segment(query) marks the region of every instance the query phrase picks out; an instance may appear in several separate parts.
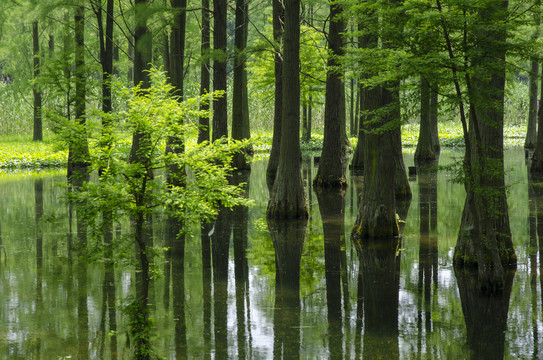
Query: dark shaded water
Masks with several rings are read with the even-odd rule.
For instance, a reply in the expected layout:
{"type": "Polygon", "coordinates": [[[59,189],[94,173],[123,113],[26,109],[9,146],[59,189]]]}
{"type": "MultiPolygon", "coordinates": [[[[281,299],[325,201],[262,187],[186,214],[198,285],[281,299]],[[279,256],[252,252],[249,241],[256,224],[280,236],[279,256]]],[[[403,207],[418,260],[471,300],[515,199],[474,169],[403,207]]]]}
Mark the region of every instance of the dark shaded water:
{"type": "MultiPolygon", "coordinates": [[[[255,207],[222,212],[213,226],[186,240],[184,255],[177,241],[166,237],[164,218],[158,213],[154,220],[154,245],[171,249],[159,263],[162,273],[151,285],[151,310],[155,325],[151,342],[157,354],[169,359],[279,358],[292,359],[431,359],[494,359],[543,358],[542,279],[542,246],[538,244],[538,233],[543,237],[543,192],[539,186],[528,184],[523,151],[510,148],[505,156],[512,232],[519,263],[516,273],[510,273],[503,293],[490,297],[479,292],[472,273],[455,271],[451,262],[465,197],[463,186],[452,182],[449,172],[426,169],[410,181],[414,199],[398,209],[403,219],[403,239],[355,246],[350,242],[350,231],[356,215],[360,177],[349,176],[349,187],[345,193],[313,193],[310,184],[316,169],[305,160],[304,167],[311,217],[309,223],[266,223],[265,214],[268,192],[265,180],[265,162],[255,162],[248,183],[248,194],[255,202],[255,207]]],[[[0,176],[0,359],[44,359],[129,358],[131,345],[127,337],[127,319],[121,309],[127,297],[134,294],[135,274],[131,264],[111,266],[104,262],[89,262],[74,250],[77,239],[75,224],[62,200],[64,174],[30,175],[5,175],[0,176]]],[[[441,164],[451,163],[462,154],[448,151],[442,154],[441,164]]],[[[116,233],[124,233],[130,225],[118,224],[116,233]]],[[[406,162],[412,165],[412,157],[406,154],[406,162]]],[[[238,180],[247,181],[241,174],[238,180]]]]}

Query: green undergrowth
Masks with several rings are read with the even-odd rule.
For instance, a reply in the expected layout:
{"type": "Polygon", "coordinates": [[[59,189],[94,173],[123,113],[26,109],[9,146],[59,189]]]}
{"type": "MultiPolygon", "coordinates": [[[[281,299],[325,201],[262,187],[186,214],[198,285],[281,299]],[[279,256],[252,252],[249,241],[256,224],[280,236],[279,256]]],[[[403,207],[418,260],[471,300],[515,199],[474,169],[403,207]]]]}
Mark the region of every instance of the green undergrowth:
{"type": "Polygon", "coordinates": [[[36,142],[32,141],[31,137],[25,136],[11,136],[7,137],[0,137],[0,169],[21,169],[54,168],[66,167],[67,162],[67,151],[60,150],[56,148],[51,139],[46,139],[42,142],[36,142]]]}
{"type": "MultiPolygon", "coordinates": [[[[0,136],[0,169],[7,171],[22,169],[41,169],[64,168],[67,163],[67,150],[61,150],[55,144],[53,138],[49,136],[42,142],[33,142],[29,136],[0,136]]],[[[462,129],[459,125],[451,123],[439,124],[439,136],[441,146],[447,148],[464,148],[464,142],[462,129]]],[[[253,145],[256,159],[268,157],[271,149],[272,131],[258,131],[253,133],[251,141],[253,145]]],[[[523,146],[525,137],[526,126],[522,124],[505,125],[504,132],[504,141],[506,146],[523,146]]],[[[414,151],[418,140],[419,130],[418,124],[404,124],[402,128],[402,142],[405,151],[414,151]]],[[[322,149],[323,139],[322,129],[313,133],[310,141],[300,141],[302,153],[318,155],[322,149]]],[[[123,140],[127,155],[130,149],[130,137],[123,140]]],[[[356,148],[357,140],[356,136],[349,139],[352,148],[356,148]]]]}

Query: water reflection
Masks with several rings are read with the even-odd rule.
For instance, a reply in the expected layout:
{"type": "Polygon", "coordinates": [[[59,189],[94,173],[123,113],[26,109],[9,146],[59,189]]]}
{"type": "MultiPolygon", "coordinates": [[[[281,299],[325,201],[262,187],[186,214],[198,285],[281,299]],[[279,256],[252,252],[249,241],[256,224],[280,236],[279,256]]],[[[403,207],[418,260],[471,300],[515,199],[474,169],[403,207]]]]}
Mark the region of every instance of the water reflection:
{"type": "Polygon", "coordinates": [[[213,284],[214,333],[215,347],[215,355],[219,358],[228,358],[228,329],[227,325],[228,297],[228,273],[229,251],[231,232],[232,210],[223,207],[219,212],[215,222],[211,238],[212,244],[213,284]]]}
{"type": "MultiPolygon", "coordinates": [[[[543,275],[543,180],[543,176],[532,174],[528,171],[528,188],[529,204],[528,225],[529,245],[527,249],[530,273],[531,310],[533,315],[540,313],[538,306],[538,298],[537,281],[538,275],[540,280],[541,302],[543,308],[543,275]],[[538,254],[539,256],[539,269],[538,266],[538,254]]],[[[532,340],[534,345],[533,352],[533,358],[537,358],[541,356],[539,347],[540,337],[540,327],[537,316],[532,315],[532,340]]]]}
{"type": "MultiPolygon", "coordinates": [[[[237,330],[237,359],[243,359],[250,358],[252,344],[250,315],[249,276],[249,269],[248,260],[246,254],[248,243],[248,232],[249,210],[246,206],[238,206],[233,209],[233,234],[235,287],[237,330]]],[[[244,183],[245,196],[247,197],[249,193],[249,187],[250,171],[234,172],[231,180],[234,185],[239,185],[244,183]]]]}
{"type": "Polygon", "coordinates": [[[300,263],[307,227],[307,220],[280,220],[268,219],[268,226],[272,239],[275,252],[275,264],[276,272],[274,313],[273,318],[274,334],[273,355],[274,359],[300,359],[300,263]]]}
{"type": "Polygon", "coordinates": [[[398,320],[399,293],[400,283],[400,253],[401,239],[396,237],[391,239],[365,239],[355,243],[356,248],[359,259],[358,289],[357,302],[357,337],[355,345],[356,359],[360,358],[362,345],[362,355],[362,359],[399,359],[398,320]],[[363,344],[360,343],[360,336],[362,325],[362,315],[363,317],[363,344]]]}
{"type": "MultiPolygon", "coordinates": [[[[522,171],[509,172],[511,224],[520,264],[514,283],[498,296],[487,296],[471,286],[473,282],[466,274],[455,274],[451,262],[465,196],[463,186],[447,181],[447,172],[418,168],[418,181],[411,183],[415,196],[411,205],[398,203],[398,214],[405,221],[403,238],[374,244],[368,241],[355,245],[344,239],[345,229],[350,230],[357,212],[357,186],[352,186],[344,193],[313,193],[313,213],[310,222],[298,224],[269,223],[269,232],[265,219],[265,162],[254,165],[250,180],[251,195],[257,205],[249,209],[238,208],[222,211],[217,221],[202,231],[202,238],[186,237],[184,245],[175,238],[164,234],[163,221],[154,221],[154,244],[159,247],[170,247],[170,253],[157,261],[165,276],[156,278],[154,292],[150,288],[150,313],[156,324],[151,333],[151,343],[156,354],[165,358],[235,358],[256,359],[287,358],[373,359],[378,357],[407,359],[422,358],[541,358],[542,316],[541,280],[543,243],[543,180],[533,179],[527,184],[524,164],[517,165],[522,171]]],[[[6,252],[0,251],[0,359],[45,359],[57,358],[130,359],[132,343],[128,343],[129,325],[127,317],[118,307],[135,291],[133,265],[103,261],[92,263],[81,252],[76,205],[73,209],[73,222],[60,199],[66,189],[56,186],[60,178],[30,176],[8,182],[0,176],[0,222],[2,226],[1,240],[6,252]]],[[[248,182],[246,173],[234,174],[232,181],[248,182]]],[[[304,165],[307,180],[314,168],[304,165]]],[[[125,219],[122,224],[126,234],[130,223],[125,219]]],[[[518,157],[511,157],[509,163],[518,164],[518,157]]],[[[439,160],[448,160],[446,151],[439,160]]],[[[112,242],[121,234],[116,231],[112,242]]]]}
{"type": "MultiPolygon", "coordinates": [[[[341,275],[346,265],[344,260],[342,265],[342,260],[345,256],[345,247],[344,240],[345,236],[344,213],[345,202],[344,197],[344,191],[341,189],[319,189],[317,192],[317,198],[323,224],[324,250],[326,290],[327,309],[328,331],[329,336],[328,341],[329,345],[330,359],[343,359],[343,320],[341,303],[342,299],[341,275]]],[[[348,286],[343,286],[346,291],[345,298],[348,304],[348,286]]],[[[344,276],[344,285],[346,280],[344,276]]]]}
{"type": "MultiPolygon", "coordinates": [[[[422,346],[423,342],[422,338],[424,333],[428,336],[433,333],[432,315],[433,309],[437,307],[437,304],[433,303],[437,297],[438,283],[438,261],[437,216],[437,173],[438,171],[437,162],[433,163],[426,163],[417,167],[418,176],[419,196],[418,200],[419,210],[419,227],[420,229],[418,262],[417,311],[417,317],[418,337],[417,341],[418,357],[420,357],[422,352],[428,354],[432,353],[428,347],[423,351],[422,346]]],[[[429,346],[429,342],[425,341],[426,346],[429,346]]]]}
{"type": "Polygon", "coordinates": [[[470,359],[503,359],[505,347],[505,335],[507,328],[507,322],[509,307],[509,303],[515,271],[506,271],[504,278],[504,285],[503,290],[499,293],[494,293],[490,294],[481,290],[477,270],[466,268],[459,268],[455,267],[455,275],[457,280],[467,333],[467,342],[470,352],[470,359]]]}

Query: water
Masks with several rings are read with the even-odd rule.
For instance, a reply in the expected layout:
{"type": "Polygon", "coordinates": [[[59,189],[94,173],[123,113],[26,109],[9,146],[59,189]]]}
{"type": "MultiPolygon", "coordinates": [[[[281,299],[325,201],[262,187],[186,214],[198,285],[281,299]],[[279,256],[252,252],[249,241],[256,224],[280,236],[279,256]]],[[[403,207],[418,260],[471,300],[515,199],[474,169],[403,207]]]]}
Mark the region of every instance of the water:
{"type": "MultiPolygon", "coordinates": [[[[183,259],[177,242],[165,237],[165,221],[159,213],[154,218],[154,242],[156,246],[172,248],[158,263],[162,276],[152,281],[150,305],[155,324],[151,341],[156,354],[168,359],[282,358],[379,359],[494,359],[543,358],[542,279],[540,275],[543,270],[537,236],[538,224],[543,224],[543,197],[538,186],[528,186],[523,150],[510,148],[506,154],[509,212],[515,248],[519,261],[516,273],[510,273],[503,293],[489,297],[479,292],[470,272],[454,272],[452,258],[465,197],[463,186],[451,181],[452,175],[446,171],[422,172],[410,181],[413,192],[412,202],[402,205],[399,211],[405,220],[402,239],[378,244],[366,243],[358,248],[351,243],[350,234],[356,215],[360,178],[349,174],[349,187],[344,194],[315,194],[310,185],[315,173],[314,166],[305,161],[303,169],[310,210],[310,222],[266,224],[265,215],[268,193],[265,177],[265,161],[256,162],[248,180],[248,195],[256,204],[248,210],[223,211],[214,226],[204,229],[204,237],[194,236],[187,239],[183,259]]],[[[74,250],[77,239],[75,221],[62,201],[64,175],[58,172],[39,175],[0,175],[0,359],[125,359],[130,357],[126,315],[120,310],[129,295],[134,295],[135,273],[131,264],[119,264],[113,268],[102,262],[89,262],[74,250]]],[[[441,165],[461,159],[461,152],[445,151],[440,158],[441,165]]],[[[124,233],[129,227],[127,222],[116,227],[116,233],[124,233]]],[[[412,157],[406,154],[406,164],[412,164],[412,157]]]]}

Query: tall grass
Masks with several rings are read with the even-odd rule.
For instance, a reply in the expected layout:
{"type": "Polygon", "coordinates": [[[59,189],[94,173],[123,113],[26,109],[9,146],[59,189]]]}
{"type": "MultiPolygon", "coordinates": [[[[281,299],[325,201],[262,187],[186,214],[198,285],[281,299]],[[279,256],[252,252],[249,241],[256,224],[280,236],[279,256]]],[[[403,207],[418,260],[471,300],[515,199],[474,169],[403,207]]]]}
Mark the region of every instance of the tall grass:
{"type": "Polygon", "coordinates": [[[30,94],[23,93],[22,90],[13,84],[2,81],[0,84],[0,136],[9,135],[14,135],[31,134],[33,125],[33,110],[32,106],[30,94]]]}

